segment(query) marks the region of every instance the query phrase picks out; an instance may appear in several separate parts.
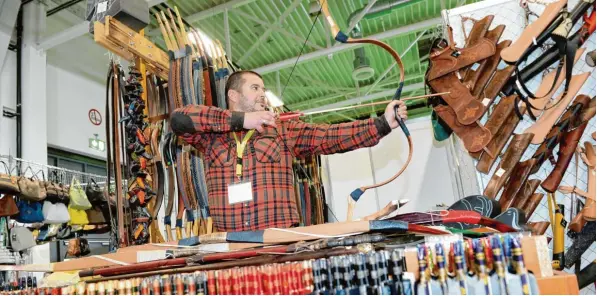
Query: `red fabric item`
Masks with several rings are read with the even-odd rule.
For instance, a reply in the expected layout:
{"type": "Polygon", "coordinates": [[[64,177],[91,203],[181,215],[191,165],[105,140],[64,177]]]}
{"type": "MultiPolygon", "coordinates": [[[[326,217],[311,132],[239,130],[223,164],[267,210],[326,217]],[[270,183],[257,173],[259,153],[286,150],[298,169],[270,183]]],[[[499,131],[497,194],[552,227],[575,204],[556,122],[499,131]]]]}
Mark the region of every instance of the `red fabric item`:
{"type": "MultiPolygon", "coordinates": [[[[383,136],[391,131],[384,117],[347,123],[314,125],[298,121],[277,122],[277,128],[266,126],[263,133],[255,133],[250,139],[244,152],[242,179],[252,181],[253,201],[229,205],[226,186],[238,181],[235,175],[235,167],[237,159],[236,143],[232,134],[232,111],[201,105],[189,105],[174,111],[173,116],[187,115],[192,120],[192,126],[173,126],[173,130],[185,141],[203,153],[205,161],[208,198],[210,213],[217,231],[237,231],[258,230],[275,227],[288,227],[300,223],[293,188],[293,158],[303,158],[310,155],[329,154],[339,153],[376,145],[383,136]],[[384,131],[379,132],[378,127],[384,131]]],[[[242,139],[247,131],[237,132],[238,139],[242,139]]]]}

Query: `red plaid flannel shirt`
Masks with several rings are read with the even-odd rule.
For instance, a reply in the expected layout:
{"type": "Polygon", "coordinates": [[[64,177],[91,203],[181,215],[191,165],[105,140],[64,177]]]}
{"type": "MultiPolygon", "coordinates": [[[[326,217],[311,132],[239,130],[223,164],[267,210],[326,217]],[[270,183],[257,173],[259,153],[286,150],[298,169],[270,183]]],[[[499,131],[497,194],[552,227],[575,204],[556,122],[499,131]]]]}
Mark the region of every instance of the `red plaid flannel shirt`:
{"type": "Polygon", "coordinates": [[[298,121],[277,122],[277,128],[267,126],[262,134],[257,132],[249,139],[242,159],[243,165],[242,179],[251,181],[253,190],[253,201],[233,204],[228,203],[227,186],[237,181],[235,173],[236,155],[236,142],[231,132],[236,132],[240,141],[248,131],[243,129],[244,113],[231,111],[203,105],[190,105],[174,111],[170,121],[173,131],[185,141],[203,153],[206,166],[206,179],[208,190],[209,211],[217,231],[234,231],[257,230],[275,227],[285,228],[297,224],[299,219],[293,186],[293,157],[301,158],[310,155],[339,153],[376,145],[382,137],[392,131],[384,117],[338,124],[309,124],[298,121]]]}

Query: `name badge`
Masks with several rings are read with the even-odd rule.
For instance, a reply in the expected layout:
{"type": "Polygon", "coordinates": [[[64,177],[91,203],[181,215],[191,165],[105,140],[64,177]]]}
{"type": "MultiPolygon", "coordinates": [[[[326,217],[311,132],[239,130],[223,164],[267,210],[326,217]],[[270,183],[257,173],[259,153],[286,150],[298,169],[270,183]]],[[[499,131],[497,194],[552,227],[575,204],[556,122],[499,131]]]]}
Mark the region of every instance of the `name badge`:
{"type": "Polygon", "coordinates": [[[252,185],[250,181],[246,182],[236,183],[228,185],[228,200],[229,204],[234,204],[238,203],[251,201],[253,200],[252,189],[252,185]]]}

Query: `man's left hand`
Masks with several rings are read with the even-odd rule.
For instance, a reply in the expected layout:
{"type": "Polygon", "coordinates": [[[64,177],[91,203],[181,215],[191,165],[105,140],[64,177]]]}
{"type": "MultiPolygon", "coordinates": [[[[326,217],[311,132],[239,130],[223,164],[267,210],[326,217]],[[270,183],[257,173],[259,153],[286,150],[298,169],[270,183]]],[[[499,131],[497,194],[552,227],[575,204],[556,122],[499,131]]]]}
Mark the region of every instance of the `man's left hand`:
{"type": "Polygon", "coordinates": [[[390,102],[386,108],[385,111],[384,115],[390,127],[393,129],[399,126],[399,124],[395,116],[396,112],[395,114],[394,106],[398,106],[397,113],[398,111],[398,115],[404,122],[407,118],[407,108],[404,102],[400,100],[395,100],[391,102],[390,102]]]}

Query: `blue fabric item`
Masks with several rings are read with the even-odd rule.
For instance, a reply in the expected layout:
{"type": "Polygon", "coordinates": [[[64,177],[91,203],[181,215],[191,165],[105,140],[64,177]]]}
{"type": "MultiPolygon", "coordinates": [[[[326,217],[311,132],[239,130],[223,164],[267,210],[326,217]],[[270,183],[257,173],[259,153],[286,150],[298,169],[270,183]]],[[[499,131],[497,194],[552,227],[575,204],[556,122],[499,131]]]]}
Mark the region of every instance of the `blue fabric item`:
{"type": "Polygon", "coordinates": [[[349,37],[345,34],[343,32],[339,31],[335,37],[335,41],[336,40],[342,43],[346,43],[347,42],[349,37]]]}
{"type": "Polygon", "coordinates": [[[180,240],[179,239],[178,245],[183,246],[192,246],[199,245],[200,243],[200,241],[199,236],[192,236],[194,237],[184,238],[180,240]]]}
{"type": "Polygon", "coordinates": [[[359,188],[357,188],[350,194],[351,197],[356,203],[364,193],[364,191],[359,188]]]}
{"type": "Polygon", "coordinates": [[[177,219],[176,221],[176,225],[174,226],[179,227],[181,227],[179,228],[183,227],[183,220],[181,219],[177,219]]]}
{"type": "Polygon", "coordinates": [[[435,140],[440,142],[445,140],[449,138],[451,135],[453,131],[451,129],[440,122],[441,119],[440,119],[435,111],[432,111],[431,116],[431,117],[433,132],[435,140]]]}
{"type": "Polygon", "coordinates": [[[40,223],[44,221],[42,209],[42,202],[31,202],[23,200],[17,200],[16,204],[19,211],[18,215],[14,219],[17,221],[23,223],[40,223]]]}
{"type": "Polygon", "coordinates": [[[263,238],[264,230],[260,230],[256,231],[248,231],[232,232],[228,232],[226,236],[226,240],[229,242],[234,242],[257,243],[263,243],[263,238]]]}
{"type": "Polygon", "coordinates": [[[408,222],[389,220],[371,220],[373,221],[369,221],[370,232],[371,231],[390,232],[395,233],[402,233],[408,231],[408,222]]]}

